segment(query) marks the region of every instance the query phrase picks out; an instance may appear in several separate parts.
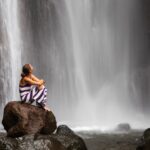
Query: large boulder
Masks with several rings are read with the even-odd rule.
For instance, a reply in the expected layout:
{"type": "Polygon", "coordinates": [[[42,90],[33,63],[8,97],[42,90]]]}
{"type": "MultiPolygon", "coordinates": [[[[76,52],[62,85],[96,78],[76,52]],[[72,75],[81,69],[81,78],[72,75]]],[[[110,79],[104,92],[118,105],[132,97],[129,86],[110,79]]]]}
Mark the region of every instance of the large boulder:
{"type": "Polygon", "coordinates": [[[17,101],[11,101],[6,105],[4,109],[4,113],[2,123],[4,127],[4,128],[7,132],[7,136],[12,137],[19,137],[28,134],[34,134],[38,133],[43,134],[50,134],[54,132],[57,127],[56,125],[56,121],[55,117],[51,111],[47,111],[43,109],[36,106],[31,105],[26,103],[22,103],[17,101]]]}

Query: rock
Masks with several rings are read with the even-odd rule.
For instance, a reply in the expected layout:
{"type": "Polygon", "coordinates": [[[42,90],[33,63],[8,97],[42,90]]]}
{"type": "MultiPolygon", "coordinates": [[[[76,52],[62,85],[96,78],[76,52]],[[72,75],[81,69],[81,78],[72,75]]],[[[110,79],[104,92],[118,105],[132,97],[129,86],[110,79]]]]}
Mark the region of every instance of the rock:
{"type": "Polygon", "coordinates": [[[139,146],[135,149],[138,150],[144,150],[144,146],[142,145],[140,146],[139,146]]]}
{"type": "Polygon", "coordinates": [[[136,150],[150,150],[150,128],[149,128],[145,130],[141,139],[141,143],[139,145],[136,150]]]}
{"type": "Polygon", "coordinates": [[[62,126],[59,126],[56,133],[54,134],[49,135],[33,134],[23,136],[18,138],[14,138],[8,137],[5,135],[0,136],[0,149],[5,150],[44,150],[87,150],[86,146],[83,140],[78,136],[69,128],[65,125],[60,125],[62,126]]]}
{"type": "Polygon", "coordinates": [[[20,138],[9,138],[5,136],[6,137],[1,137],[0,140],[0,149],[3,150],[66,150],[66,148],[58,141],[54,138],[47,135],[38,135],[34,134],[36,135],[30,134],[32,135],[26,135],[20,138]]]}
{"type": "Polygon", "coordinates": [[[75,134],[68,126],[64,125],[59,125],[61,126],[58,126],[56,133],[58,135],[68,135],[66,136],[70,135],[74,135],[75,134]]]}
{"type": "Polygon", "coordinates": [[[2,123],[4,127],[4,128],[7,132],[7,136],[10,137],[19,137],[28,134],[33,134],[37,133],[44,134],[50,134],[54,132],[57,127],[56,125],[56,121],[55,117],[52,112],[50,112],[36,106],[31,105],[26,103],[22,103],[18,101],[11,101],[5,106],[3,118],[2,123]]]}
{"type": "Polygon", "coordinates": [[[57,130],[55,135],[53,135],[53,137],[62,143],[67,150],[87,150],[87,148],[82,138],[75,134],[70,128],[65,125],[60,125],[57,130]]]}
{"type": "Polygon", "coordinates": [[[17,148],[17,144],[18,144],[15,138],[9,138],[5,136],[7,135],[4,134],[0,136],[0,150],[15,150],[17,148]]]}
{"type": "Polygon", "coordinates": [[[150,128],[149,128],[145,130],[143,134],[143,137],[145,142],[149,142],[150,140],[150,128]]]}
{"type": "Polygon", "coordinates": [[[119,123],[116,129],[116,131],[123,132],[129,132],[131,129],[130,125],[127,123],[121,123],[120,125],[119,123]]]}
{"type": "Polygon", "coordinates": [[[29,104],[13,101],[7,104],[4,110],[4,113],[2,123],[4,127],[4,128],[7,132],[7,137],[6,135],[0,136],[0,149],[7,150],[39,150],[87,150],[86,146],[82,138],[75,134],[70,128],[65,125],[62,125],[57,128],[58,127],[56,125],[56,120],[52,112],[46,111],[41,108],[36,107],[29,104]],[[57,127],[56,132],[55,134],[53,133],[57,127]]]}

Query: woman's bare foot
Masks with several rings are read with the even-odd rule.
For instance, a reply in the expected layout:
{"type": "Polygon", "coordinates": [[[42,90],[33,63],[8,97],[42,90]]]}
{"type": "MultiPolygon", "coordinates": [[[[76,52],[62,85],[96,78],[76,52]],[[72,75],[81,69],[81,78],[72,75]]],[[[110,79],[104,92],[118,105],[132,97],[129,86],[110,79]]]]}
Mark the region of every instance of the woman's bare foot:
{"type": "Polygon", "coordinates": [[[39,91],[40,90],[44,88],[44,85],[39,85],[41,86],[38,86],[39,91]]]}
{"type": "Polygon", "coordinates": [[[43,108],[48,111],[52,111],[46,106],[43,108]]]}

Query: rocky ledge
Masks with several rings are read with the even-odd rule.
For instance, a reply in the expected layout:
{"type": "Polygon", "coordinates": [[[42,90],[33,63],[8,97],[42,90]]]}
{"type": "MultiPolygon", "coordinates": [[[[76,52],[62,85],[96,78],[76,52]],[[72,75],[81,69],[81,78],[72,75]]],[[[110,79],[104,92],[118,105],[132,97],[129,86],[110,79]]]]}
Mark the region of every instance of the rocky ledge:
{"type": "Polygon", "coordinates": [[[2,123],[4,126],[4,128],[7,132],[7,134],[0,134],[0,150],[54,150],[87,150],[86,146],[82,138],[75,134],[69,127],[65,125],[60,125],[58,128],[56,125],[56,121],[55,117],[52,112],[46,111],[41,108],[36,107],[29,104],[21,104],[20,102],[12,101],[14,102],[9,102],[6,106],[4,110],[4,113],[2,123]]]}

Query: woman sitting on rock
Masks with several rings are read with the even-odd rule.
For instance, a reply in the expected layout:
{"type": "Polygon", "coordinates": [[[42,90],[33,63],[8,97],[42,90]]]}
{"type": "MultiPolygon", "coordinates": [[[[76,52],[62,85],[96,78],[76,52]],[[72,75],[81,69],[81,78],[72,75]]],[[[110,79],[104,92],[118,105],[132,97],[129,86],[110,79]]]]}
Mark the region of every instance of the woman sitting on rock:
{"type": "Polygon", "coordinates": [[[47,90],[44,85],[45,81],[41,79],[39,79],[34,75],[32,74],[33,70],[33,68],[31,64],[25,64],[22,69],[22,72],[21,77],[22,77],[19,84],[19,89],[21,100],[22,102],[26,102],[32,104],[35,100],[36,102],[36,104],[41,107],[45,109],[46,110],[50,111],[51,110],[47,107],[46,106],[47,94],[47,90]]]}

